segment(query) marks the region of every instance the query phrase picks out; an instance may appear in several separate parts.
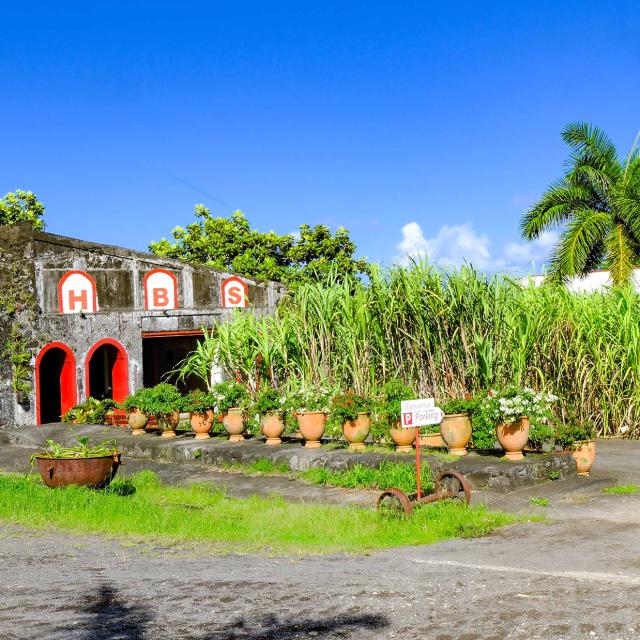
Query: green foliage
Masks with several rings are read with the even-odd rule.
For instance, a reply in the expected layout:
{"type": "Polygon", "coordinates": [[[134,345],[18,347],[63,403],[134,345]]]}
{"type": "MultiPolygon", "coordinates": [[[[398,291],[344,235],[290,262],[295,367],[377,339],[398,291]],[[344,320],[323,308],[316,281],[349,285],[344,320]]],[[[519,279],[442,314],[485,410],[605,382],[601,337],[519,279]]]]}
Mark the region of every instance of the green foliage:
{"type": "Polygon", "coordinates": [[[565,449],[570,449],[575,448],[577,444],[587,441],[593,440],[595,436],[595,429],[593,424],[587,422],[579,423],[571,421],[566,423],[557,425],[556,430],[556,443],[560,445],[565,449]]]}
{"type": "Polygon", "coordinates": [[[555,443],[557,428],[547,420],[534,419],[530,419],[530,426],[528,440],[528,445],[533,449],[540,450],[545,443],[555,443]]]}
{"type": "Polygon", "coordinates": [[[178,389],[173,385],[166,383],[161,383],[153,387],[144,390],[141,395],[143,406],[137,407],[146,414],[155,416],[160,423],[175,411],[182,411],[184,403],[184,398],[178,389]]]}
{"type": "Polygon", "coordinates": [[[384,420],[390,425],[400,420],[401,406],[401,401],[415,399],[416,395],[411,387],[398,379],[393,379],[383,385],[379,402],[377,403],[376,410],[377,415],[384,420]]]}
{"type": "MultiPolygon", "coordinates": [[[[340,471],[329,470],[324,468],[313,468],[299,473],[297,476],[316,484],[324,484],[355,489],[385,490],[392,487],[398,488],[408,494],[417,492],[415,464],[395,463],[385,461],[381,463],[379,467],[375,468],[358,464],[348,469],[340,471]]],[[[427,465],[421,465],[421,489],[427,491],[433,487],[433,480],[430,469],[427,465]]]]}
{"type": "Polygon", "coordinates": [[[11,364],[12,372],[12,388],[14,392],[19,393],[28,394],[31,390],[31,365],[30,367],[31,355],[29,348],[30,342],[23,334],[24,327],[18,322],[13,321],[10,327],[8,336],[1,353],[3,357],[8,358],[11,364]]]}
{"type": "Polygon", "coordinates": [[[561,135],[571,151],[566,174],[550,186],[540,199],[525,215],[521,224],[523,236],[528,239],[534,239],[559,225],[564,231],[552,257],[551,273],[557,279],[586,274],[598,267],[604,266],[610,269],[613,284],[619,286],[630,282],[633,268],[640,263],[640,156],[636,142],[625,160],[620,159],[613,143],[600,129],[583,122],[570,123],[561,135]]]}
{"type": "Polygon", "coordinates": [[[4,197],[0,199],[0,225],[31,224],[36,230],[44,230],[45,225],[42,219],[45,211],[44,205],[38,201],[37,196],[30,191],[26,192],[21,190],[17,190],[14,192],[7,193],[4,197]]]}
{"type": "Polygon", "coordinates": [[[360,413],[369,413],[371,410],[371,400],[363,395],[354,394],[351,390],[345,393],[341,393],[334,396],[331,401],[330,410],[331,416],[341,425],[346,422],[355,421],[360,413]]]}
{"type": "Polygon", "coordinates": [[[436,403],[443,410],[446,415],[461,414],[467,414],[471,417],[478,410],[480,402],[479,398],[466,399],[452,398],[436,403]]]}
{"type": "Polygon", "coordinates": [[[515,516],[489,511],[482,506],[470,507],[451,501],[426,506],[416,510],[412,518],[394,519],[382,518],[375,510],[348,506],[320,505],[286,502],[278,496],[264,498],[255,496],[242,500],[229,498],[209,485],[163,486],[154,474],[148,471],[137,474],[126,480],[116,479],[108,490],[95,490],[82,487],[66,487],[54,491],[44,486],[39,477],[0,473],[0,520],[34,528],[57,527],[64,530],[131,538],[153,544],[175,544],[176,539],[187,548],[194,543],[210,545],[210,549],[221,554],[255,551],[270,553],[295,553],[314,554],[343,552],[364,553],[377,549],[432,543],[450,538],[486,535],[498,527],[518,521],[515,516]]]}
{"type": "Polygon", "coordinates": [[[129,412],[137,409],[149,416],[147,408],[148,404],[147,398],[148,394],[148,389],[138,389],[135,393],[128,395],[121,404],[121,408],[129,412]]]}
{"type": "Polygon", "coordinates": [[[326,225],[301,225],[298,234],[279,235],[272,231],[265,233],[252,229],[242,211],[236,211],[228,218],[212,216],[209,210],[202,205],[196,205],[195,210],[196,221],[184,227],[175,227],[172,232],[174,243],[164,239],[149,244],[150,251],[157,255],[174,258],[227,270],[255,278],[276,280],[292,286],[305,282],[324,281],[336,273],[342,278],[368,272],[367,259],[354,259],[356,247],[346,229],[340,228],[333,235],[326,225]]]}
{"type": "Polygon", "coordinates": [[[98,400],[90,396],[85,402],[74,406],[65,413],[61,418],[62,422],[73,424],[105,424],[106,417],[106,413],[118,405],[111,399],[98,400]]]}
{"type": "Polygon", "coordinates": [[[640,490],[640,486],[636,484],[631,484],[627,485],[620,485],[608,487],[603,488],[603,493],[608,494],[635,494],[640,490]]]}
{"type": "Polygon", "coordinates": [[[212,395],[215,400],[217,409],[221,413],[226,413],[232,408],[236,408],[247,409],[249,402],[249,395],[246,388],[243,384],[239,383],[234,380],[229,380],[216,384],[213,389],[212,395]]]}
{"type": "MultiPolygon", "coordinates": [[[[220,362],[228,376],[238,376],[253,391],[257,380],[284,391],[297,385],[327,386],[377,398],[382,385],[396,377],[411,383],[418,397],[453,398],[517,384],[545,392],[552,390],[563,399],[553,407],[559,422],[594,423],[600,436],[621,433],[635,437],[640,435],[640,296],[632,288],[578,295],[559,286],[527,287],[506,278],[484,276],[467,267],[444,272],[420,262],[408,268],[394,267],[386,271],[374,270],[369,282],[325,286],[314,284],[301,286],[282,301],[275,316],[257,318],[251,314],[239,313],[213,333],[211,353],[218,350],[220,362]]],[[[372,434],[382,438],[388,427],[373,411],[372,434]]],[[[474,414],[474,443],[480,426],[493,431],[495,424],[482,424],[474,414]]]]}
{"type": "Polygon", "coordinates": [[[549,480],[554,481],[558,481],[561,477],[561,472],[557,470],[554,470],[549,472],[548,476],[549,480]]]}
{"type": "Polygon", "coordinates": [[[111,456],[118,452],[117,446],[115,440],[105,440],[91,445],[90,439],[86,436],[76,437],[77,444],[70,447],[47,438],[47,447],[41,452],[31,456],[31,462],[34,463],[36,457],[40,457],[56,459],[69,459],[86,458],[106,456],[111,456]]]}
{"type": "Polygon", "coordinates": [[[286,397],[277,390],[270,387],[262,387],[256,395],[255,401],[253,404],[253,410],[257,415],[262,416],[272,414],[276,414],[283,416],[286,410],[285,407],[286,397]]]}
{"type": "Polygon", "coordinates": [[[188,393],[183,402],[181,410],[192,413],[204,413],[215,408],[216,404],[216,399],[212,393],[208,393],[198,389],[196,389],[188,393]]]}
{"type": "Polygon", "coordinates": [[[549,499],[544,497],[530,497],[530,503],[535,506],[544,507],[548,506],[549,502],[549,499]]]}

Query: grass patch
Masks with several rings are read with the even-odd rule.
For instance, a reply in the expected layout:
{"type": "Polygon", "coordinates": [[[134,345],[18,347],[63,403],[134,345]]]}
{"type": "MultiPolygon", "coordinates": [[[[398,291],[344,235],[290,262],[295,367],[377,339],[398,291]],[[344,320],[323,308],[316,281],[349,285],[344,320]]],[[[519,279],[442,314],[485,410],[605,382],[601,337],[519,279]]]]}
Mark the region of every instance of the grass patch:
{"type": "Polygon", "coordinates": [[[425,544],[456,537],[474,537],[486,535],[498,527],[517,521],[516,517],[478,507],[468,507],[453,501],[440,502],[417,509],[412,518],[385,518],[373,510],[356,507],[286,503],[281,497],[255,497],[245,500],[229,499],[209,485],[200,484],[184,487],[162,485],[155,474],[145,470],[126,480],[116,480],[107,491],[99,491],[78,487],[50,490],[37,477],[14,474],[0,474],[0,520],[33,528],[55,527],[81,533],[94,533],[155,543],[186,544],[205,541],[216,552],[320,553],[339,552],[362,553],[381,548],[425,544]]]}
{"type": "Polygon", "coordinates": [[[252,475],[280,475],[287,474],[291,472],[289,465],[285,463],[281,463],[277,464],[267,459],[261,459],[249,464],[243,463],[227,462],[223,462],[222,467],[225,471],[237,472],[252,475]]]}
{"type": "Polygon", "coordinates": [[[603,488],[603,493],[608,494],[635,494],[640,490],[640,486],[636,484],[631,484],[627,485],[623,485],[607,487],[603,488]]]}
{"type": "Polygon", "coordinates": [[[549,499],[544,497],[530,497],[530,503],[533,505],[541,507],[545,507],[549,505],[549,499]]]}
{"type": "MultiPolygon", "coordinates": [[[[346,470],[336,471],[320,468],[315,468],[296,474],[301,478],[316,484],[322,484],[358,489],[384,490],[394,486],[407,493],[412,493],[416,491],[415,465],[411,464],[387,462],[381,462],[380,467],[374,468],[358,464],[346,470]]],[[[430,489],[434,486],[430,468],[424,464],[421,468],[421,484],[423,489],[430,489]]]]}

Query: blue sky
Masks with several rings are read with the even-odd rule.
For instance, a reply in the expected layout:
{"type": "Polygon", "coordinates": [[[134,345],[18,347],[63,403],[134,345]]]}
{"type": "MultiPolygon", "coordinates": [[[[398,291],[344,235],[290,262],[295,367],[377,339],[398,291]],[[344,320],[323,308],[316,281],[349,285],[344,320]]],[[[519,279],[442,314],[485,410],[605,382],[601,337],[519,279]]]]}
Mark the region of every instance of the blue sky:
{"type": "Polygon", "coordinates": [[[561,171],[566,152],[558,133],[569,120],[588,120],[604,128],[626,154],[640,128],[638,71],[640,60],[640,3],[623,0],[616,2],[334,2],[28,3],[3,6],[3,36],[0,40],[3,86],[0,114],[3,149],[0,159],[0,190],[33,189],[47,206],[48,231],[141,249],[192,219],[193,206],[200,201],[222,216],[241,208],[256,228],[288,232],[305,223],[348,227],[362,254],[387,264],[406,251],[423,250],[441,264],[469,259],[485,270],[520,269],[530,261],[542,262],[552,241],[522,246],[517,227],[523,210],[561,171]]]}

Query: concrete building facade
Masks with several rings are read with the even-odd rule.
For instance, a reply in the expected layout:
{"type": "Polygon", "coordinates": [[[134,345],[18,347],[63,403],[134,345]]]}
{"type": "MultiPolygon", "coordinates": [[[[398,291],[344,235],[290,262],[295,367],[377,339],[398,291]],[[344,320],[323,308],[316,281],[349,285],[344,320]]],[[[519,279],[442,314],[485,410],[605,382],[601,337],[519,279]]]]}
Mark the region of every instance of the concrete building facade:
{"type": "Polygon", "coordinates": [[[155,384],[195,347],[202,331],[230,318],[235,307],[246,307],[248,312],[262,314],[272,313],[285,289],[279,283],[257,281],[212,269],[122,248],[87,242],[33,230],[30,226],[0,226],[0,346],[4,345],[0,362],[0,424],[6,426],[52,422],[73,405],[91,396],[99,398],[110,397],[119,401],[138,388],[155,384]]]}

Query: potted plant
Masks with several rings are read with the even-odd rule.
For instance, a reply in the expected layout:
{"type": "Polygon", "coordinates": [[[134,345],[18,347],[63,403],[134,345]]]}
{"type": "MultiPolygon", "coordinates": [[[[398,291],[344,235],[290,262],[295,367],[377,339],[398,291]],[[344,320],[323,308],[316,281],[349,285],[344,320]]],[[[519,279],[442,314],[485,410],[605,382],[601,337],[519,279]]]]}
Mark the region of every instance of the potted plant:
{"type": "Polygon", "coordinates": [[[401,401],[415,399],[415,393],[410,387],[399,380],[391,380],[383,386],[381,396],[378,405],[378,413],[381,419],[385,421],[389,427],[391,437],[395,444],[397,452],[407,452],[412,450],[412,446],[415,441],[415,429],[411,428],[402,428],[400,423],[401,401]]]}
{"type": "Polygon", "coordinates": [[[345,439],[349,444],[349,449],[364,449],[364,443],[370,432],[370,401],[367,397],[349,392],[339,394],[333,397],[330,408],[332,417],[342,426],[342,432],[345,439]]]}
{"type": "Polygon", "coordinates": [[[576,462],[576,468],[579,476],[589,476],[590,470],[594,463],[596,454],[595,437],[595,429],[593,425],[589,423],[582,423],[572,422],[561,426],[557,429],[557,440],[564,448],[569,450],[576,462]]]}
{"type": "Polygon", "coordinates": [[[245,386],[233,380],[228,380],[215,385],[212,393],[215,399],[218,412],[222,414],[222,421],[226,431],[229,435],[229,442],[243,442],[245,429],[245,410],[248,404],[249,396],[245,386]]]}
{"type": "Polygon", "coordinates": [[[216,401],[213,395],[202,390],[198,389],[188,393],[183,402],[182,409],[190,413],[190,423],[196,439],[206,439],[210,438],[210,431],[213,425],[214,417],[214,409],[216,401]]]}
{"type": "Polygon", "coordinates": [[[481,402],[479,408],[484,414],[486,418],[492,421],[496,426],[496,435],[509,460],[521,460],[523,456],[523,450],[528,441],[529,431],[529,418],[534,418],[541,421],[548,420],[551,414],[549,405],[558,398],[554,395],[535,391],[531,389],[512,386],[503,390],[490,392],[488,396],[481,402]]]}
{"type": "Polygon", "coordinates": [[[471,399],[449,399],[440,405],[445,414],[440,427],[440,431],[443,439],[451,454],[461,456],[467,455],[467,445],[471,437],[472,431],[472,426],[471,417],[478,405],[478,401],[471,399]]]}
{"type": "Polygon", "coordinates": [[[132,430],[131,434],[135,436],[143,435],[146,427],[149,421],[149,416],[146,412],[146,398],[148,394],[146,389],[139,389],[133,394],[127,396],[122,404],[122,408],[127,412],[127,417],[128,425],[132,430]]]}
{"type": "Polygon", "coordinates": [[[42,479],[46,485],[52,488],[72,485],[80,485],[98,488],[106,487],[114,477],[121,462],[121,454],[118,450],[115,441],[107,440],[91,445],[88,437],[77,437],[75,446],[67,446],[49,439],[43,452],[31,456],[31,464],[37,464],[42,479]]]}
{"type": "Polygon", "coordinates": [[[285,429],[285,397],[276,389],[269,387],[263,387],[257,393],[252,409],[260,426],[260,432],[265,436],[267,445],[272,446],[280,445],[282,442],[281,437],[285,429]]]}
{"type": "Polygon", "coordinates": [[[162,432],[161,437],[166,438],[173,438],[177,435],[175,430],[179,423],[180,419],[180,414],[184,402],[184,398],[178,389],[173,385],[166,383],[161,383],[146,390],[144,395],[145,403],[145,409],[148,415],[154,415],[162,432]]]}
{"type": "Polygon", "coordinates": [[[98,400],[90,396],[85,402],[74,406],[62,415],[61,422],[72,424],[107,424],[107,414],[111,411],[116,404],[112,399],[108,398],[102,400],[98,400]]]}
{"type": "Polygon", "coordinates": [[[303,387],[291,395],[287,403],[293,411],[298,423],[299,429],[305,442],[304,448],[319,448],[325,431],[331,396],[330,392],[322,386],[316,387],[303,387]]]}

